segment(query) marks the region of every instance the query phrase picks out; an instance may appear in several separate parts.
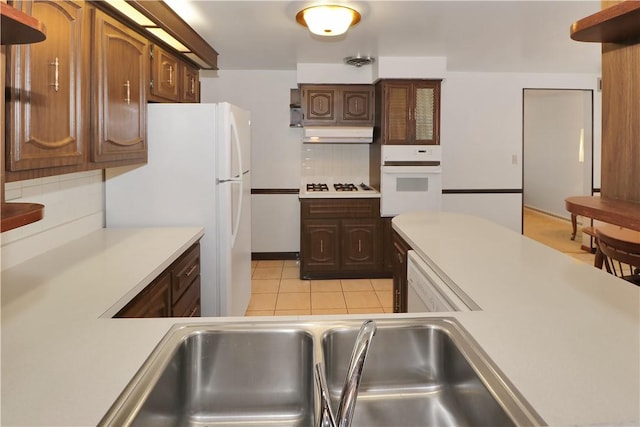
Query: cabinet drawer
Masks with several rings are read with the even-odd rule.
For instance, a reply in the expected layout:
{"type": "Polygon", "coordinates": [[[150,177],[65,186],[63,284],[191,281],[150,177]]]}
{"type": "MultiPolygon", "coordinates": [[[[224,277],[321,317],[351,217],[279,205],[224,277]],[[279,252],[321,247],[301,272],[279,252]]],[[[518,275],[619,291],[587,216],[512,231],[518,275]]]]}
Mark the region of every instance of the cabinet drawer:
{"type": "Polygon", "coordinates": [[[200,276],[196,276],[190,285],[178,301],[173,305],[173,317],[200,317],[200,276]]]}
{"type": "Polygon", "coordinates": [[[200,244],[195,244],[179,259],[172,270],[172,302],[175,304],[189,286],[200,273],[200,244]]]}
{"type": "Polygon", "coordinates": [[[143,318],[170,317],[170,285],[171,277],[167,272],[159,277],[150,284],[141,292],[114,317],[119,318],[143,318]]]}
{"type": "Polygon", "coordinates": [[[324,219],[331,218],[377,218],[380,214],[379,199],[373,198],[371,199],[311,199],[301,200],[302,218],[307,219],[320,218],[324,219]]]}

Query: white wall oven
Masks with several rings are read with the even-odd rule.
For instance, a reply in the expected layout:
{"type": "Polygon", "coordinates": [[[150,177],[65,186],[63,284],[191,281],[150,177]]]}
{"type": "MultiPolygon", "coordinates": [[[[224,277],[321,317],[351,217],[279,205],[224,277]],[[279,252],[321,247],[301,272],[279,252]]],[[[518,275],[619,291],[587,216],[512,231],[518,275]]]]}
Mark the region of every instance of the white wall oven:
{"type": "Polygon", "coordinates": [[[441,146],[409,145],[395,146],[383,145],[382,150],[381,183],[381,216],[388,217],[411,211],[440,210],[442,194],[441,171],[441,146]]]}

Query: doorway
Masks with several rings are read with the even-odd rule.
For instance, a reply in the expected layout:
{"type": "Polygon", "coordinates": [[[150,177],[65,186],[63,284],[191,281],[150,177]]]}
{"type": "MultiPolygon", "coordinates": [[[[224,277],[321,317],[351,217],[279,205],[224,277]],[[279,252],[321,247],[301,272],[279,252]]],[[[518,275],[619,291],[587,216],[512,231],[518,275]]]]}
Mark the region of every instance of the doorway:
{"type": "Polygon", "coordinates": [[[580,253],[581,237],[577,236],[575,242],[569,240],[570,232],[570,214],[566,211],[564,200],[567,196],[584,195],[591,195],[593,186],[593,90],[557,89],[523,89],[523,234],[564,251],[580,253]],[[553,221],[566,221],[566,233],[562,223],[555,222],[556,226],[552,227],[553,221]]]}

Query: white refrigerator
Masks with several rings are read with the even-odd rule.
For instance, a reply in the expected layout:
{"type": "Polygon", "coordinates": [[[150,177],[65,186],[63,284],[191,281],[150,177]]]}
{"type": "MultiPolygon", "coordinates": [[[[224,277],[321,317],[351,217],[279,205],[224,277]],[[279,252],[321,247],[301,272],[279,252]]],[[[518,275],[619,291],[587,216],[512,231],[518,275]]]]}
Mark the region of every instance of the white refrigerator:
{"type": "Polygon", "coordinates": [[[148,227],[203,226],[206,231],[201,241],[201,308],[203,316],[241,316],[245,314],[251,294],[251,275],[250,136],[250,113],[228,103],[212,104],[149,104],[147,117],[148,163],[144,166],[109,168],[105,173],[106,209],[106,227],[148,227]]]}

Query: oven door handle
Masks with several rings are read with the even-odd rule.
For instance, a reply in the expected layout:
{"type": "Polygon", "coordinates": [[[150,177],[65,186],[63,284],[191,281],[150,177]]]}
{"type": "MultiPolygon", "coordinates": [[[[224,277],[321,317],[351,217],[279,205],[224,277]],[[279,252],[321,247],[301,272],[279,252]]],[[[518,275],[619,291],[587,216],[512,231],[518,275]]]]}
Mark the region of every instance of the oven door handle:
{"type": "Polygon", "coordinates": [[[442,171],[440,166],[382,166],[381,169],[382,174],[392,174],[396,175],[405,174],[438,174],[442,171]]]}

